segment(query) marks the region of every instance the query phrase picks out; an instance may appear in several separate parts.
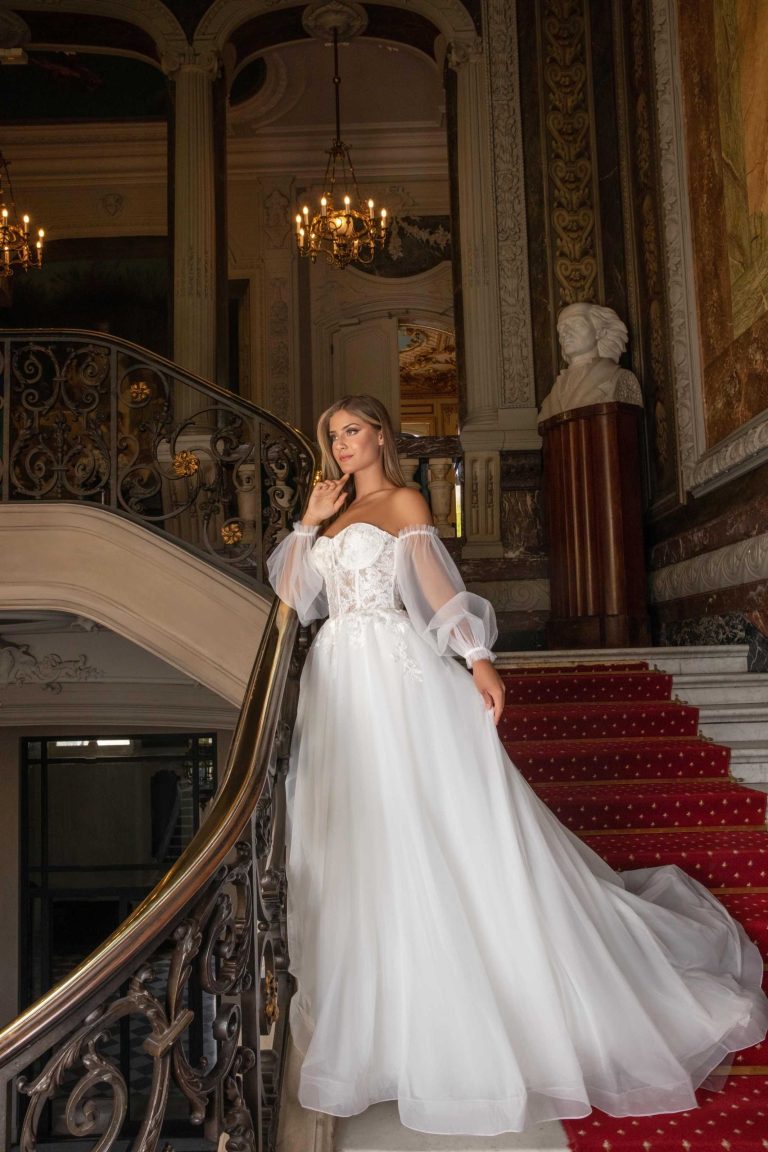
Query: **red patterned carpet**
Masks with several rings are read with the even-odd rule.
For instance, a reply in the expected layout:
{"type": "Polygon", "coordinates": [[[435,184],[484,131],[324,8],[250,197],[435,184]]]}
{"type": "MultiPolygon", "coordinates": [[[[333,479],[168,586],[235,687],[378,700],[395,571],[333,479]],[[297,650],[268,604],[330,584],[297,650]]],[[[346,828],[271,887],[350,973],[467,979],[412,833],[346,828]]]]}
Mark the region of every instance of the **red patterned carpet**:
{"type": "MultiPolygon", "coordinates": [[[[505,670],[508,703],[498,729],[510,755],[545,803],[617,870],[674,862],[716,892],[768,958],[768,841],[765,794],[732,783],[728,775],[729,750],[698,737],[698,709],[671,701],[672,679],[639,663],[576,664],[505,670]]],[[[723,1092],[699,1091],[700,1109],[668,1116],[617,1120],[595,1110],[589,1118],[564,1123],[572,1152],[768,1152],[768,1044],[764,1043],[737,1055],[723,1092]]]]}

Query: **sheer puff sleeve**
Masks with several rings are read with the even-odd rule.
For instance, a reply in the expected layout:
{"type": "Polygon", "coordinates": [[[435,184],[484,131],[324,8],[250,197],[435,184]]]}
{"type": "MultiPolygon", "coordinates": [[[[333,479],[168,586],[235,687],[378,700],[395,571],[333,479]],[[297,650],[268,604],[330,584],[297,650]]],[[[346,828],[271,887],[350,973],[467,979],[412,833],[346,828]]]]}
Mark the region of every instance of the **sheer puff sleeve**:
{"type": "Polygon", "coordinates": [[[405,608],[417,631],[442,655],[449,648],[466,661],[468,668],[479,659],[495,659],[490,650],[497,636],[496,618],[493,608],[487,600],[466,590],[457,568],[441,541],[435,527],[424,525],[402,529],[398,537],[395,565],[398,588],[405,608]]]}
{"type": "Polygon", "coordinates": [[[318,527],[311,527],[296,523],[291,531],[272,552],[267,561],[267,572],[270,583],[281,600],[296,610],[301,623],[305,625],[328,614],[328,608],[323,578],[311,562],[310,554],[318,531],[318,527]]]}

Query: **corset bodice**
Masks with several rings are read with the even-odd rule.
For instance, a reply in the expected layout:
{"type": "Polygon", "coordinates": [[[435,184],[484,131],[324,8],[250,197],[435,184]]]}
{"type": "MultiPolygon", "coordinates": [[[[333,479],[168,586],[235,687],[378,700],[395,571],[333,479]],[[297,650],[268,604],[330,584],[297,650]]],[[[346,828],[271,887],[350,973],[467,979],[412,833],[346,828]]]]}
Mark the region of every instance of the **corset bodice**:
{"type": "Polygon", "coordinates": [[[312,550],[312,563],[325,580],[330,618],[351,613],[387,610],[402,611],[403,605],[397,590],[395,576],[395,560],[396,538],[387,532],[369,523],[358,522],[349,525],[333,537],[319,537],[312,550]]]}

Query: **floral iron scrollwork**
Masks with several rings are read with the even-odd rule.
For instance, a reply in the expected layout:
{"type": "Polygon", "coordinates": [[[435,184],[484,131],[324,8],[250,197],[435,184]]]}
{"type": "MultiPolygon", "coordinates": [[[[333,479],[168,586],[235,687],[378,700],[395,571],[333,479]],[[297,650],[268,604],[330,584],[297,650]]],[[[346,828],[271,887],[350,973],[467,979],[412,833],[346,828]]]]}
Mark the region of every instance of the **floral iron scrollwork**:
{"type": "Polygon", "coordinates": [[[154,965],[145,963],[129,982],[127,993],[94,1011],[33,1078],[18,1080],[19,1090],[30,1098],[21,1132],[20,1152],[35,1152],[37,1133],[45,1105],[63,1091],[68,1093],[64,1114],[68,1133],[78,1137],[98,1136],[93,1152],[107,1152],[120,1137],[127,1114],[128,1088],[121,1066],[104,1051],[121,1020],[141,1015],[150,1027],[142,1045],[152,1064],[151,1084],[144,1117],[132,1148],[148,1152],[156,1148],[165,1114],[171,1076],[190,1104],[190,1120],[197,1125],[207,1121],[226,1096],[228,1104],[216,1127],[230,1132],[230,1149],[257,1152],[258,1145],[250,1140],[255,1128],[241,1093],[242,1077],[255,1061],[253,1051],[240,1045],[241,1007],[235,1002],[221,1003],[212,1023],[210,1039],[217,1055],[210,1065],[206,1056],[197,1068],[187,1058],[185,1041],[195,1013],[187,1006],[190,977],[196,968],[201,989],[214,996],[234,995],[251,984],[248,962],[252,950],[253,916],[249,846],[241,842],[235,863],[222,866],[203,896],[173,932],[164,1006],[153,987],[154,965]],[[95,1090],[107,1087],[111,1094],[108,1107],[95,1090]],[[78,1068],[82,1070],[73,1087],[69,1083],[78,1068]]]}
{"type": "Polygon", "coordinates": [[[182,540],[185,546],[262,583],[266,556],[290,526],[302,504],[313,465],[308,445],[280,420],[150,354],[109,336],[98,342],[75,333],[31,337],[20,332],[0,339],[0,357],[5,366],[0,406],[6,427],[5,456],[0,473],[0,497],[5,500],[83,500],[96,502],[182,540]]]}
{"type": "Polygon", "coordinates": [[[31,1099],[23,1121],[19,1152],[36,1152],[38,1127],[44,1107],[62,1087],[75,1069],[81,1065],[83,1072],[69,1091],[65,1112],[67,1131],[74,1137],[86,1137],[101,1133],[93,1152],[103,1152],[113,1146],[121,1131],[127,1110],[128,1088],[120,1067],[100,1050],[120,1020],[127,1016],[141,1015],[151,1027],[144,1047],[150,1046],[153,1057],[152,1081],[147,1110],[134,1143],[136,1149],[153,1149],[159,1135],[168,1094],[171,1049],[190,1022],[192,1014],[185,1011],[172,1020],[149,987],[153,975],[151,966],[145,964],[131,980],[126,994],[92,1013],[62,1048],[51,1057],[40,1074],[29,1080],[20,1077],[17,1088],[31,1099]],[[93,1090],[100,1085],[111,1090],[111,1107],[105,1115],[92,1099],[93,1090]]]}

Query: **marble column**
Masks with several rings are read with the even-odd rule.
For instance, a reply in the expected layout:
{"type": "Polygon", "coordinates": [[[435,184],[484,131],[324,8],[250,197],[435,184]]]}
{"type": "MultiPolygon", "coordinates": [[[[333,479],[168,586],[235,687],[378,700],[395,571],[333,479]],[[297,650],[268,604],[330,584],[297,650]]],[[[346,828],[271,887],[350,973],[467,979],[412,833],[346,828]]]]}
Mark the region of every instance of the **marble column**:
{"type": "Polygon", "coordinates": [[[491,138],[489,77],[482,41],[478,39],[451,43],[448,59],[457,76],[457,154],[462,306],[466,381],[466,416],[461,428],[493,428],[497,427],[501,373],[501,336],[499,318],[495,203],[491,138]]]}
{"type": "Polygon", "coordinates": [[[499,307],[499,292],[489,75],[482,39],[476,38],[451,43],[447,60],[457,75],[456,107],[457,191],[460,226],[461,296],[464,350],[466,415],[460,429],[465,458],[465,522],[466,542],[463,552],[466,557],[493,557],[502,555],[500,486],[492,481],[500,474],[499,400],[502,376],[501,334],[499,307]]]}
{"type": "Polygon", "coordinates": [[[214,106],[213,85],[218,72],[218,60],[213,53],[201,54],[191,52],[177,58],[169,69],[175,85],[175,108],[173,150],[173,204],[174,282],[173,289],[173,357],[182,367],[212,381],[216,372],[216,219],[214,141],[214,106]]]}

